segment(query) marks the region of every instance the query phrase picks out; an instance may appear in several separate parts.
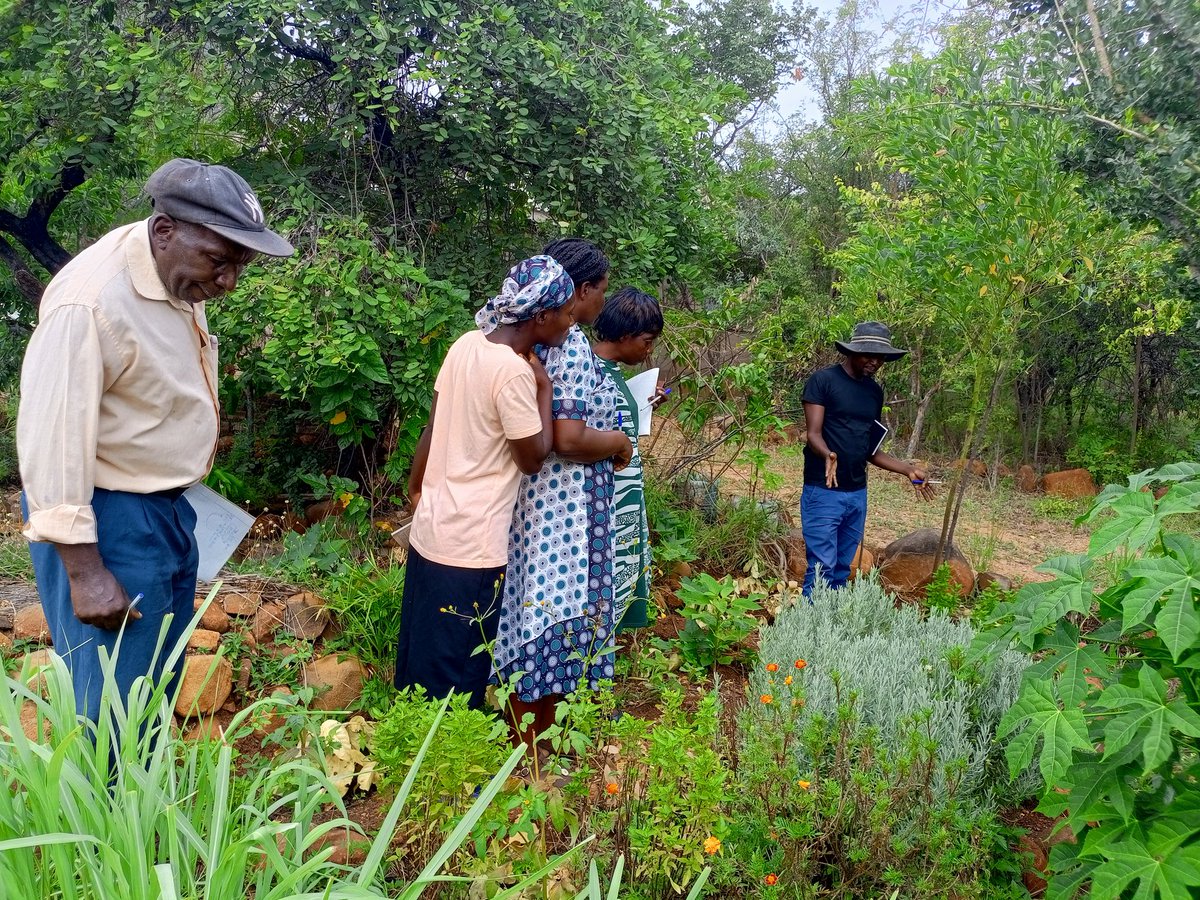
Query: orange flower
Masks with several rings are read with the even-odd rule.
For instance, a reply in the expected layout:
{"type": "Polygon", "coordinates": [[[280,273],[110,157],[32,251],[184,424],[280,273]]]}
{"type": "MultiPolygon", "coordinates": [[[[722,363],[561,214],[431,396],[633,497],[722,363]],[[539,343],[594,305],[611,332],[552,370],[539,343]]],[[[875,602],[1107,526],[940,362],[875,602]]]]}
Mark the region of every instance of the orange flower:
{"type": "Polygon", "coordinates": [[[797,659],[794,664],[795,669],[800,670],[804,669],[807,665],[807,662],[803,659],[797,659]]]}
{"type": "Polygon", "coordinates": [[[703,842],[703,849],[706,854],[710,855],[714,855],[720,851],[721,846],[721,842],[716,836],[710,836],[703,842]]]}
{"type": "Polygon", "coordinates": [[[784,682],[785,685],[791,685],[793,682],[793,676],[789,675],[785,677],[784,682]]]}
{"type": "Polygon", "coordinates": [[[764,704],[771,704],[773,701],[773,696],[770,694],[762,694],[760,697],[760,702],[764,704]]]}
{"type": "Polygon", "coordinates": [[[797,781],[797,786],[804,790],[808,790],[811,786],[811,782],[806,780],[801,779],[797,781]]]}
{"type": "Polygon", "coordinates": [[[764,883],[768,886],[773,886],[777,884],[778,880],[778,876],[774,873],[768,873],[764,878],[764,883]]]}
{"type": "Polygon", "coordinates": [[[618,793],[620,789],[618,784],[614,782],[607,783],[605,788],[606,792],[610,795],[614,795],[618,793]]]}
{"type": "Polygon", "coordinates": [[[766,665],[766,671],[773,673],[779,670],[778,664],[772,662],[766,665]]]}

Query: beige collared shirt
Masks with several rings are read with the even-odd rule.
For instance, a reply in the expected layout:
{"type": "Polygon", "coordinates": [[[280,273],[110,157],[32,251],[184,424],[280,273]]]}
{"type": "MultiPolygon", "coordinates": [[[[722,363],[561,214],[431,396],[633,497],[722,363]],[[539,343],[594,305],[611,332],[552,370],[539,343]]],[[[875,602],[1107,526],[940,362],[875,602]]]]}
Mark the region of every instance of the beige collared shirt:
{"type": "Polygon", "coordinates": [[[151,251],[147,220],[113,230],[75,257],[47,286],[22,367],[16,446],[30,516],[23,534],[31,540],[73,544],[96,542],[97,532],[91,501],[94,488],[149,493],[183,487],[201,480],[211,469],[219,428],[216,341],[208,332],[203,306],[172,298],[159,277],[151,251]]]}

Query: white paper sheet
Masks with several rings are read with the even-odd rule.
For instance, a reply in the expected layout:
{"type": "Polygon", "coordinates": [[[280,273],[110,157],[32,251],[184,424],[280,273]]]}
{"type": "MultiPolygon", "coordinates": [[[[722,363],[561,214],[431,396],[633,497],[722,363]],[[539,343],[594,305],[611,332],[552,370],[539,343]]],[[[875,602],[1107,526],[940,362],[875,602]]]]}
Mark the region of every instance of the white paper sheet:
{"type": "Polygon", "coordinates": [[[649,402],[656,392],[660,371],[657,367],[640,373],[627,379],[627,384],[634,400],[638,405],[639,427],[638,435],[649,435],[651,430],[652,408],[649,402]]]}
{"type": "Polygon", "coordinates": [[[184,494],[198,515],[194,532],[199,551],[198,581],[211,583],[253,525],[255,517],[223,497],[203,484],[196,484],[187,489],[184,494]]]}

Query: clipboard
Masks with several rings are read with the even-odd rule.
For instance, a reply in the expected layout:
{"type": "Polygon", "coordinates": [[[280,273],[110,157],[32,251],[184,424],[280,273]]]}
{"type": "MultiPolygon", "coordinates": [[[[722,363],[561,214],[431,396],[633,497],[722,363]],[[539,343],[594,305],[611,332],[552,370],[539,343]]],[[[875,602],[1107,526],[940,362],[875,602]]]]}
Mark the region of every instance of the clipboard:
{"type": "Polygon", "coordinates": [[[879,452],[889,432],[889,428],[878,420],[872,422],[869,431],[869,440],[868,445],[872,448],[868,455],[868,459],[879,452]]]}
{"type": "Polygon", "coordinates": [[[198,546],[199,558],[197,580],[201,582],[210,582],[214,580],[222,567],[228,560],[254,524],[255,517],[200,482],[186,489],[184,495],[196,513],[196,523],[194,531],[198,546]]]}
{"type": "Polygon", "coordinates": [[[634,401],[638,408],[638,436],[651,434],[651,425],[653,413],[653,407],[650,402],[654,395],[657,387],[660,368],[651,368],[627,379],[627,384],[634,401]]]}

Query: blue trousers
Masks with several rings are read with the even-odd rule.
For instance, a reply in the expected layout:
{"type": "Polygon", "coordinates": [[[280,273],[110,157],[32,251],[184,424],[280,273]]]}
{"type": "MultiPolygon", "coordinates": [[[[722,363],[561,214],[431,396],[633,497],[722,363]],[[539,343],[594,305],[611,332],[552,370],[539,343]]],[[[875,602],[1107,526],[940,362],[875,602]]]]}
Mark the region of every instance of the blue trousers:
{"type": "MultiPolygon", "coordinates": [[[[103,681],[98,649],[105,646],[111,659],[121,636],[114,674],[123,703],[137,677],[147,675],[161,679],[166,658],[182,636],[192,617],[197,576],[198,552],[194,533],[196,513],[180,492],[137,494],[96,488],[92,500],[98,534],[98,548],[104,563],[132,600],[139,592],[144,595],[137,608],[143,617],[128,620],[121,631],[110,631],[82,623],[74,614],[66,572],[53,544],[36,542],[29,544],[38,588],[56,652],[64,659],[72,675],[78,713],[95,722],[99,719],[103,681]],[[165,616],[174,613],[161,654],[154,656],[165,616]]],[[[23,513],[28,514],[22,497],[23,513]]]]}
{"type": "Polygon", "coordinates": [[[831,588],[841,588],[848,582],[852,562],[863,537],[867,508],[867,489],[849,492],[833,490],[820,486],[804,484],[801,498],[801,523],[806,552],[807,566],[802,592],[805,597],[811,595],[815,583],[817,566],[821,566],[821,578],[831,588]]]}

